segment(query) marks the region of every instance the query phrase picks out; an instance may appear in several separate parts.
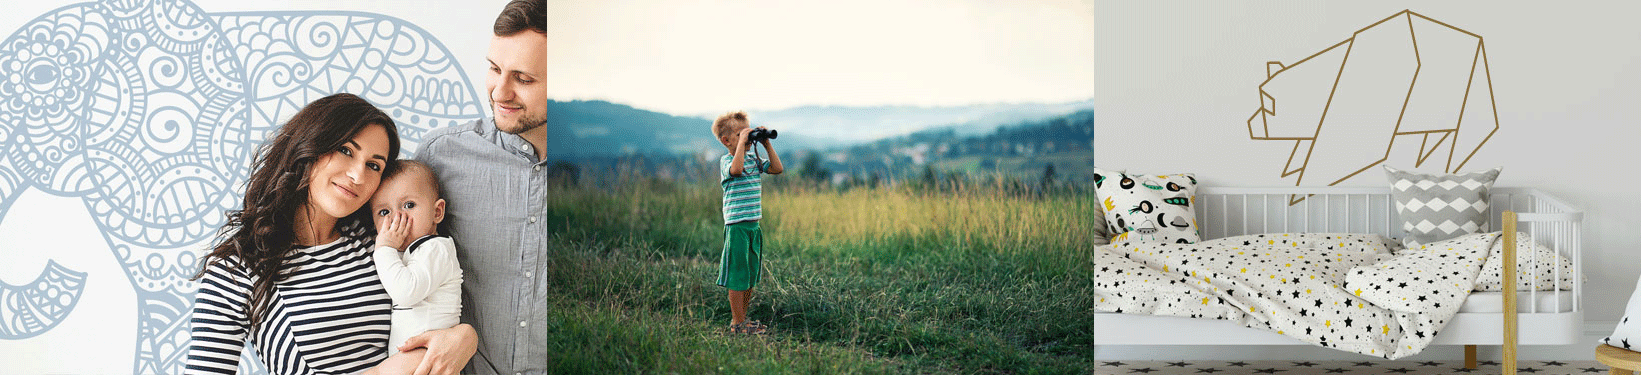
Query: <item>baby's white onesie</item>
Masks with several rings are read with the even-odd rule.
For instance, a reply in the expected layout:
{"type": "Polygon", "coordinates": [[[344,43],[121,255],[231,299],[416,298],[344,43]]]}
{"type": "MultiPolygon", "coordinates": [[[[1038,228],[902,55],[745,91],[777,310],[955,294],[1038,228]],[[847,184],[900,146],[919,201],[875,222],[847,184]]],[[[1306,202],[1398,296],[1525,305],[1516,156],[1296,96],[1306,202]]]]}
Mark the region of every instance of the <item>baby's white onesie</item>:
{"type": "Polygon", "coordinates": [[[409,338],[429,330],[448,328],[459,324],[461,312],[461,294],[462,272],[457,260],[455,242],[447,235],[429,235],[417,239],[406,246],[407,250],[401,253],[396,249],[384,246],[376,247],[373,256],[377,272],[382,284],[392,300],[392,306],[389,354],[393,355],[399,353],[398,348],[409,338]]]}

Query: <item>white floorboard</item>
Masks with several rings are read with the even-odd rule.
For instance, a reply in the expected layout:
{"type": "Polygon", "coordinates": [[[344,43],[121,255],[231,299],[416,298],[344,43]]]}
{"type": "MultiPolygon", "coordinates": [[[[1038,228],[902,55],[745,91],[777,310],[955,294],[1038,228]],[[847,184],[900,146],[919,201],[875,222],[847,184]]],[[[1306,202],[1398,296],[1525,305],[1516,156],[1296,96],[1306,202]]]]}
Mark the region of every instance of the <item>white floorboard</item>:
{"type": "MultiPolygon", "coordinates": [[[[1256,346],[1119,346],[1101,345],[1096,337],[1094,356],[1097,361],[1128,360],[1220,360],[1233,361],[1242,360],[1311,361],[1334,360],[1399,362],[1408,361],[1447,361],[1463,359],[1463,346],[1431,346],[1418,355],[1394,361],[1326,348],[1306,345],[1256,346]]],[[[1552,346],[1519,346],[1518,358],[1524,360],[1594,360],[1594,348],[1598,340],[1611,333],[1617,322],[1598,322],[1586,321],[1583,344],[1552,346]]],[[[1501,347],[1479,346],[1478,358],[1497,360],[1502,358],[1501,347]]],[[[1521,332],[1525,336],[1531,332],[1521,332]]]]}

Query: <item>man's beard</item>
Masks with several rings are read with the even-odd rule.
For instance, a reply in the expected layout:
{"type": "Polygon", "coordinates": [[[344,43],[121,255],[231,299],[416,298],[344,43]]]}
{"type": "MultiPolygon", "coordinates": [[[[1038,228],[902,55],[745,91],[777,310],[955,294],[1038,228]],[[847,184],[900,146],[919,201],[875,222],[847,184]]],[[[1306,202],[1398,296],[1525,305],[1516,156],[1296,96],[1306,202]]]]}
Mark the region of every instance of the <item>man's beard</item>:
{"type": "MultiPolygon", "coordinates": [[[[526,107],[520,110],[520,116],[517,123],[510,127],[501,123],[499,117],[497,122],[498,128],[504,132],[519,135],[544,126],[546,121],[544,113],[539,116],[531,116],[528,110],[530,108],[526,107]]],[[[495,102],[492,99],[491,103],[493,109],[497,107],[495,102]]]]}

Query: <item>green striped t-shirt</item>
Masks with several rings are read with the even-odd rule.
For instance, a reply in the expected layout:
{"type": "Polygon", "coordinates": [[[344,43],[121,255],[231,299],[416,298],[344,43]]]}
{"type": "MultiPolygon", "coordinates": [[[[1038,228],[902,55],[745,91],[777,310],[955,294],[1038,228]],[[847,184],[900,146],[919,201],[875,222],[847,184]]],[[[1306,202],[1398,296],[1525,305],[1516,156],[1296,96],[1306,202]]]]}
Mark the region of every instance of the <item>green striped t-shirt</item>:
{"type": "Polygon", "coordinates": [[[761,176],[770,164],[766,161],[761,164],[751,155],[746,155],[743,164],[744,171],[742,176],[734,177],[730,175],[732,154],[726,154],[720,158],[720,180],[724,192],[722,209],[724,216],[725,225],[741,222],[761,220],[761,176]]]}

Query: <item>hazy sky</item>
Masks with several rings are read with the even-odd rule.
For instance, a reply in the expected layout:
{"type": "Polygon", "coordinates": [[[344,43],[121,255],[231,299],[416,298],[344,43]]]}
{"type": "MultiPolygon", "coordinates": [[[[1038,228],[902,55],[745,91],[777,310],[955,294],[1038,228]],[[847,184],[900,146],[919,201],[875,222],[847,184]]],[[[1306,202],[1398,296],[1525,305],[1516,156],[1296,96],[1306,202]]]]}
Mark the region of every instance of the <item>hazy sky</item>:
{"type": "Polygon", "coordinates": [[[971,1],[956,0],[728,1],[696,0],[635,1],[549,0],[549,97],[557,100],[601,99],[674,114],[705,114],[737,109],[768,110],[805,105],[913,105],[936,106],[999,102],[1059,102],[1089,99],[1093,96],[1093,5],[1091,0],[971,1]]]}

